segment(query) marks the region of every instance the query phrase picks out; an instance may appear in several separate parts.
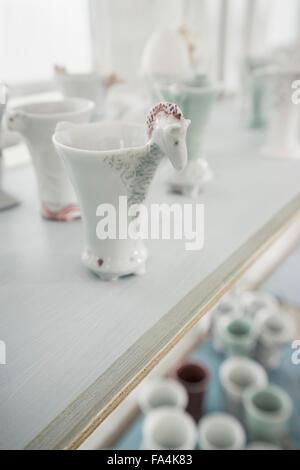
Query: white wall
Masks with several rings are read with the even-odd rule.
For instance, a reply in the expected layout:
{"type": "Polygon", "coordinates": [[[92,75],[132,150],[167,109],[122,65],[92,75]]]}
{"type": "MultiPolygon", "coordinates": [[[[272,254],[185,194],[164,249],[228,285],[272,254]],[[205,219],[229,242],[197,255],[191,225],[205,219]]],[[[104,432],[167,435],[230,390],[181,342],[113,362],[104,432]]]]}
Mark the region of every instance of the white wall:
{"type": "Polygon", "coordinates": [[[88,14],[88,0],[0,0],[0,79],[9,82],[14,82],[47,80],[52,76],[53,64],[57,63],[65,65],[74,70],[86,70],[91,66],[89,21],[88,14]]]}

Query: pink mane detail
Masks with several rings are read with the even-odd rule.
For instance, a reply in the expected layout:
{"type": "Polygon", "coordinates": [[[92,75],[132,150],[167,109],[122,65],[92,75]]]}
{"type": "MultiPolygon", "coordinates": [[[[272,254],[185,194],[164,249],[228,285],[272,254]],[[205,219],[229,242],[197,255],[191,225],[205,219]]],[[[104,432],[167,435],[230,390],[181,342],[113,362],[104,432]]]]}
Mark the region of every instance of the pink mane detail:
{"type": "Polygon", "coordinates": [[[147,121],[146,121],[148,128],[148,133],[151,138],[154,127],[156,119],[158,114],[162,112],[168,116],[169,115],[173,115],[174,117],[175,118],[179,120],[184,118],[183,114],[179,107],[175,104],[166,102],[162,103],[160,103],[154,106],[150,111],[147,117],[147,121]]]}

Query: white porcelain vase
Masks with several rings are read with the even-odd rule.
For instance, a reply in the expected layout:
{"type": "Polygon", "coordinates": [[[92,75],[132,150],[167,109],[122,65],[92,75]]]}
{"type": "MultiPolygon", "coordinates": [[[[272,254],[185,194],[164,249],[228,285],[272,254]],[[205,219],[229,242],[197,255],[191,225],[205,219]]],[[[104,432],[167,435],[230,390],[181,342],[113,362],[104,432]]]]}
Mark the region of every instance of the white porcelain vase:
{"type": "Polygon", "coordinates": [[[121,276],[132,274],[140,274],[144,272],[147,253],[143,238],[129,233],[129,227],[140,226],[144,221],[142,207],[157,168],[163,157],[167,155],[176,169],[182,169],[187,162],[186,133],[189,122],[185,120],[179,108],[171,103],[160,103],[150,111],[147,121],[148,127],[124,122],[102,122],[78,126],[66,123],[59,124],[53,138],[55,145],[65,164],[76,190],[82,213],[85,237],[85,246],[82,256],[83,263],[104,280],[114,280],[121,276]],[[104,212],[119,222],[118,229],[104,232],[104,212]]]}
{"type": "Polygon", "coordinates": [[[31,155],[37,181],[42,216],[48,219],[53,219],[61,221],[68,221],[80,216],[80,213],[74,190],[63,164],[56,151],[52,141],[52,136],[58,122],[62,120],[67,120],[74,123],[81,123],[88,122],[90,118],[94,108],[93,102],[87,100],[75,98],[59,101],[43,102],[27,104],[10,109],[7,114],[8,128],[23,135],[31,155]]]}

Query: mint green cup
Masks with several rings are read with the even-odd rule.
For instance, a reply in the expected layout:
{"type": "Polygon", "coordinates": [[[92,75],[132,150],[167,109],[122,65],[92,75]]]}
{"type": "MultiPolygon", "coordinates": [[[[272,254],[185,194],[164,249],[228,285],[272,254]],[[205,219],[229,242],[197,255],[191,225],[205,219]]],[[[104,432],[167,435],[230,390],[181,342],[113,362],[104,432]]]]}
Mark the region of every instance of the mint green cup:
{"type": "Polygon", "coordinates": [[[224,320],[223,331],[223,341],[225,353],[228,357],[237,356],[252,357],[254,353],[257,342],[257,333],[254,324],[253,320],[245,317],[240,317],[238,318],[233,318],[224,320]]]}
{"type": "Polygon", "coordinates": [[[293,406],[290,398],[286,392],[279,387],[271,385],[263,388],[252,388],[245,391],[243,398],[243,402],[246,427],[249,435],[250,440],[259,440],[279,444],[284,437],[288,434],[289,426],[289,422],[291,415],[293,406]]]}

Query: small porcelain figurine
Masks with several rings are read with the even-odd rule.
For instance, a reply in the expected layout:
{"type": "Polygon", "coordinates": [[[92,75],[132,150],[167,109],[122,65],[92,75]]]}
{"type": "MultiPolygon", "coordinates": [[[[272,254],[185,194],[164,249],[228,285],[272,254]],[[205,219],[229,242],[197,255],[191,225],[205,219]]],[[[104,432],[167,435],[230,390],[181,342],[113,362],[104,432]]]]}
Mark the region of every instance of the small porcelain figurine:
{"type": "Polygon", "coordinates": [[[264,77],[268,83],[271,95],[270,100],[270,123],[267,135],[267,141],[261,152],[262,156],[271,158],[288,159],[300,159],[299,129],[299,101],[294,102],[293,97],[296,91],[293,86],[299,79],[300,70],[294,68],[269,67],[257,73],[260,77],[264,77]]]}
{"type": "Polygon", "coordinates": [[[3,169],[2,144],[3,146],[2,137],[2,119],[5,112],[7,96],[6,86],[0,82],[0,210],[8,209],[16,205],[20,202],[11,195],[2,189],[3,169]]]}
{"type": "Polygon", "coordinates": [[[37,180],[41,207],[41,213],[44,218],[62,221],[69,221],[80,216],[79,206],[78,206],[74,190],[61,160],[57,154],[52,141],[52,136],[58,122],[65,119],[75,123],[81,123],[88,122],[94,109],[94,104],[90,101],[77,98],[72,98],[61,101],[41,102],[22,105],[8,111],[7,116],[8,125],[9,129],[19,132],[23,135],[31,154],[37,180]]]}
{"type": "Polygon", "coordinates": [[[54,66],[55,80],[60,90],[64,96],[70,98],[75,97],[88,99],[94,102],[96,107],[96,117],[103,116],[105,109],[105,103],[107,90],[116,84],[123,83],[123,81],[117,74],[113,73],[106,76],[101,76],[91,73],[69,73],[64,66],[54,66]]]}
{"type": "Polygon", "coordinates": [[[176,102],[183,110],[184,115],[191,119],[192,123],[187,135],[188,163],[185,169],[172,177],[169,182],[170,187],[172,191],[191,196],[195,196],[212,177],[212,172],[205,156],[204,144],[206,128],[211,114],[213,105],[220,91],[220,86],[215,86],[207,85],[207,80],[205,76],[199,75],[187,84],[183,83],[179,83],[170,85],[158,85],[160,91],[164,99],[170,100],[176,102]]]}
{"type": "Polygon", "coordinates": [[[85,248],[82,255],[83,263],[104,280],[114,280],[121,276],[136,273],[144,273],[147,251],[142,239],[130,236],[127,229],[134,221],[139,226],[142,222],[142,215],[130,215],[128,212],[133,205],[138,205],[144,202],[157,168],[164,155],[168,156],[176,170],[182,170],[187,162],[186,133],[189,121],[185,119],[180,109],[173,103],[160,103],[151,109],[147,119],[148,137],[145,126],[123,122],[101,122],[78,126],[66,123],[59,124],[54,135],[54,143],[67,168],[75,187],[81,208],[85,230],[85,248]],[[108,236],[103,232],[100,217],[104,209],[102,204],[107,204],[111,214],[112,208],[117,220],[122,217],[124,234],[120,237],[120,232],[108,236]],[[128,211],[120,207],[120,197],[124,198],[128,211]]]}

